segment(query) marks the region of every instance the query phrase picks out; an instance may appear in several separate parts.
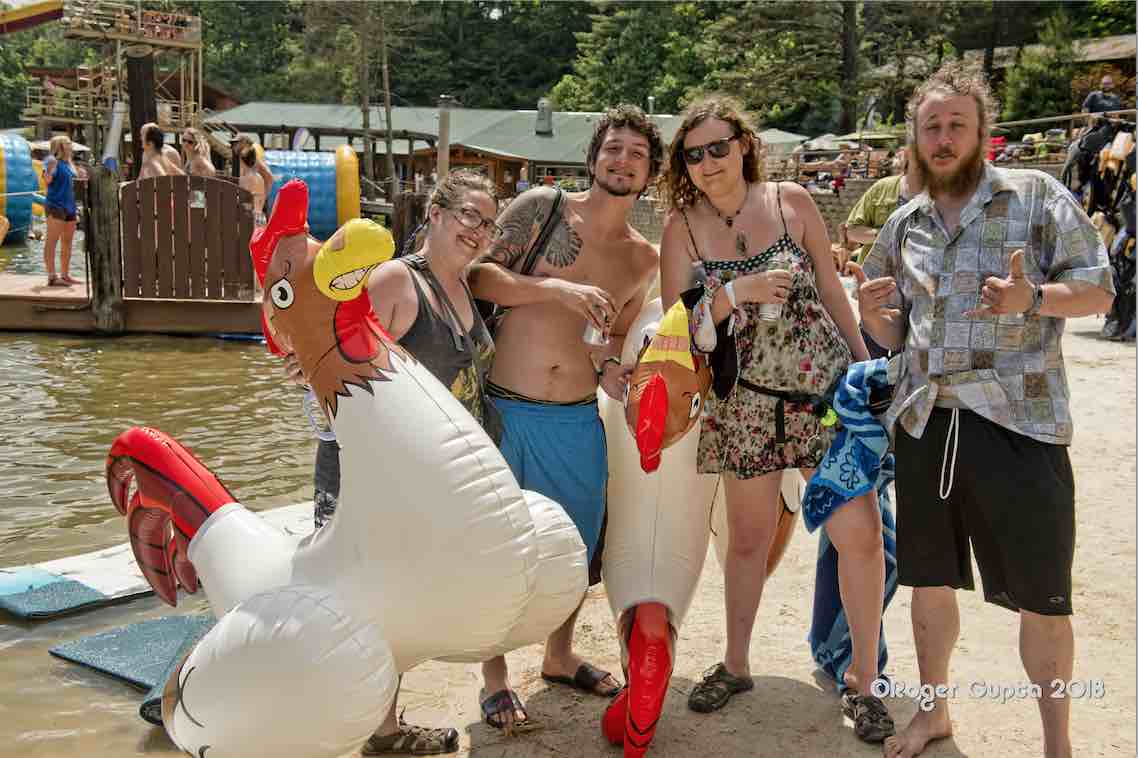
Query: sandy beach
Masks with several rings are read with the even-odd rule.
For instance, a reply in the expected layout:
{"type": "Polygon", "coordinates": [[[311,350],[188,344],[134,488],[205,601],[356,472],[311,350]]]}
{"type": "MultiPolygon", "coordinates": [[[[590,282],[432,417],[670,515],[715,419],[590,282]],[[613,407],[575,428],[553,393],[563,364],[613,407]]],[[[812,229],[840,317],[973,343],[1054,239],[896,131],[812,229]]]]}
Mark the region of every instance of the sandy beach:
{"type": "MultiPolygon", "coordinates": [[[[1077,483],[1077,546],[1074,569],[1076,657],[1074,680],[1086,683],[1087,694],[1071,703],[1074,753],[1081,756],[1118,756],[1135,754],[1135,346],[1097,340],[1100,318],[1069,320],[1064,345],[1076,430],[1071,456],[1077,483]],[[1089,694],[1101,686],[1101,697],[1089,694]]],[[[687,710],[686,697],[705,669],[720,659],[724,643],[723,576],[712,550],[679,642],[675,674],[651,756],[791,756],[878,755],[881,748],[860,743],[843,719],[831,684],[816,678],[805,639],[811,614],[816,539],[799,527],[779,569],[767,584],[750,654],[757,687],[716,714],[700,715],[687,710]]],[[[462,736],[461,756],[516,758],[619,756],[602,738],[598,723],[605,701],[546,684],[539,678],[540,648],[531,647],[508,656],[518,690],[533,717],[544,729],[512,740],[479,723],[477,668],[429,663],[403,678],[407,720],[457,726],[462,736]]],[[[981,593],[959,593],[961,636],[951,670],[959,689],[952,707],[956,736],[933,745],[924,755],[936,758],[999,755],[1004,758],[1041,755],[1042,733],[1035,701],[987,695],[1027,682],[1017,652],[1018,622],[1009,611],[983,603],[981,593]]],[[[594,663],[619,671],[618,649],[609,607],[601,586],[590,593],[581,616],[578,650],[594,663]]],[[[910,590],[900,587],[887,613],[885,624],[890,655],[889,672],[897,682],[918,682],[909,616],[910,590]]],[[[905,724],[917,708],[912,700],[891,699],[888,704],[899,726],[905,724]]]]}

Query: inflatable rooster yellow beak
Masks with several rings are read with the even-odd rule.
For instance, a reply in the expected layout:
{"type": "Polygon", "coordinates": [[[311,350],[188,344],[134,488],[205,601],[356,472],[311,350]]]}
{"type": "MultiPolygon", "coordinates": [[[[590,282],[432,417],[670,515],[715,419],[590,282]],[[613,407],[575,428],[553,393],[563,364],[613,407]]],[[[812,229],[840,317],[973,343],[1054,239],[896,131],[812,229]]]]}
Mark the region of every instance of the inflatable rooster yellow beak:
{"type": "Polygon", "coordinates": [[[710,371],[702,358],[692,355],[687,312],[682,302],[677,302],[665,314],[656,333],[641,355],[631,379],[626,409],[626,420],[636,440],[641,456],[641,466],[647,472],[653,471],[659,464],[661,452],[686,434],[695,425],[710,387],[710,371]]]}

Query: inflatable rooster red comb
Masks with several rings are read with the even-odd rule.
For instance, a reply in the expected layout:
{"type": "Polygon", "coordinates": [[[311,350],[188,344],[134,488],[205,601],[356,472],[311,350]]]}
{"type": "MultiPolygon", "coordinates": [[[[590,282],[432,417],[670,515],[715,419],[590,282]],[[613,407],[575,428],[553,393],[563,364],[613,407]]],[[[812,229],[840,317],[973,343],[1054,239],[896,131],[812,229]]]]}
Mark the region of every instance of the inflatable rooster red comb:
{"type": "Polygon", "coordinates": [[[277,245],[282,238],[307,233],[308,190],[306,184],[298,179],[292,179],[283,185],[276,196],[268,224],[255,230],[249,244],[255,270],[259,281],[263,287],[267,269],[277,245]]]}

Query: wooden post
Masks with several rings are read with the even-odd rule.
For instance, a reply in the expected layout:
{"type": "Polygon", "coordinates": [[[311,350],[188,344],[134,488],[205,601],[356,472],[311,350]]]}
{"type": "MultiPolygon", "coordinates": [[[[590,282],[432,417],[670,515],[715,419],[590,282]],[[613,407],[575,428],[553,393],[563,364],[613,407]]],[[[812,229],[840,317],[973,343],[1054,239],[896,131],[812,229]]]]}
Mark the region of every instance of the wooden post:
{"type": "Polygon", "coordinates": [[[131,141],[136,177],[142,166],[143,141],[139,135],[139,130],[143,124],[158,121],[156,100],[153,51],[147,44],[127,47],[127,67],[129,99],[131,122],[131,141]]]}
{"type": "Polygon", "coordinates": [[[123,296],[119,214],[120,216],[118,175],[99,164],[92,166],[89,175],[85,236],[89,254],[89,273],[94,323],[97,332],[108,334],[122,333],[125,328],[125,316],[123,296]]]}
{"type": "Polygon", "coordinates": [[[405,238],[415,231],[426,215],[427,195],[410,192],[396,194],[393,203],[392,233],[397,246],[396,251],[397,256],[401,253],[406,242],[405,238]]]}

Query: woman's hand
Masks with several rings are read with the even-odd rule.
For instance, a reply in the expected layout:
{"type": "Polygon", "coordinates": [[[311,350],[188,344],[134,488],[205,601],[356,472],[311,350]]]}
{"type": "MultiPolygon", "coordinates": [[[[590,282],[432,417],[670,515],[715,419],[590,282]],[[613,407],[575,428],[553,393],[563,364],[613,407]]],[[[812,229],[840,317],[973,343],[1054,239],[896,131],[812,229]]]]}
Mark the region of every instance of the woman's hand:
{"type": "Polygon", "coordinates": [[[789,295],[790,288],[793,282],[793,275],[790,271],[781,269],[774,269],[763,272],[747,275],[736,280],[733,288],[738,302],[746,302],[780,304],[785,303],[789,295]]]}

